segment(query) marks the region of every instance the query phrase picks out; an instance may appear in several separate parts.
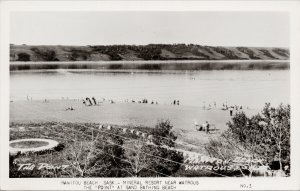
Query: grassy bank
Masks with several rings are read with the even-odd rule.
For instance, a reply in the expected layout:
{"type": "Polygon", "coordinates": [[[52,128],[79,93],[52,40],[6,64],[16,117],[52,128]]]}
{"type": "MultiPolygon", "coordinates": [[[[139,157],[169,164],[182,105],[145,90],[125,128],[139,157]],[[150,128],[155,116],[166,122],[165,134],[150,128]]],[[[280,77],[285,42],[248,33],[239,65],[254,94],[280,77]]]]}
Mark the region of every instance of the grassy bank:
{"type": "Polygon", "coordinates": [[[125,70],[131,70],[135,69],[142,70],[254,70],[252,69],[261,70],[268,70],[285,69],[289,69],[289,61],[275,60],[225,60],[220,61],[188,60],[176,60],[172,61],[100,61],[96,62],[90,61],[68,62],[10,62],[10,71],[21,70],[32,70],[55,69],[103,69],[108,70],[112,69],[125,70]]]}

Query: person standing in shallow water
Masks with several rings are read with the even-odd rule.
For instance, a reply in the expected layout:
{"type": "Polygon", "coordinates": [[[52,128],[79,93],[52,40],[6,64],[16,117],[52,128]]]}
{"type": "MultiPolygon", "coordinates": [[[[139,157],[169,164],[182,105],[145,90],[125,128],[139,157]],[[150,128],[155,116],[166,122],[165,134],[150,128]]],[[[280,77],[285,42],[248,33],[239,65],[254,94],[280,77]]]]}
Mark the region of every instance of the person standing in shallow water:
{"type": "Polygon", "coordinates": [[[83,102],[82,102],[86,107],[86,102],[82,97],[83,102]]]}
{"type": "Polygon", "coordinates": [[[92,99],[95,105],[97,105],[97,104],[96,100],[93,96],[92,99]]]}
{"type": "Polygon", "coordinates": [[[90,99],[91,98],[86,97],[86,101],[89,101],[90,105],[93,105],[90,99]]]}

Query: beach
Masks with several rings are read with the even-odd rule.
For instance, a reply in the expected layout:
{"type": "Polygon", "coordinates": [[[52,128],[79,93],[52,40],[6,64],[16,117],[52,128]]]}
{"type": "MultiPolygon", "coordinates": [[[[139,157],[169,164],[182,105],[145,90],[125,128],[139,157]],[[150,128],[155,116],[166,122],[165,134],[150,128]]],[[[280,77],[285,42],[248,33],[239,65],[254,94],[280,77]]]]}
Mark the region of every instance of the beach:
{"type": "MultiPolygon", "coordinates": [[[[216,137],[227,128],[226,124],[231,118],[228,110],[224,111],[219,108],[213,108],[209,110],[194,106],[172,105],[160,104],[126,103],[118,102],[113,104],[106,102],[91,106],[85,106],[81,100],[66,99],[64,100],[39,100],[25,101],[27,100],[14,101],[10,103],[10,123],[23,123],[56,122],[87,123],[94,123],[124,126],[142,126],[146,128],[153,128],[158,120],[170,120],[171,124],[174,126],[173,129],[178,137],[178,141],[181,141],[195,145],[202,145],[208,142],[210,138],[216,137]],[[195,126],[195,122],[202,125],[205,121],[208,121],[212,126],[211,130],[216,126],[216,131],[212,131],[210,135],[203,132],[196,131],[195,126]],[[72,105],[73,110],[65,110],[72,105]]],[[[244,112],[249,115],[257,114],[260,110],[252,109],[245,109],[244,112]]]]}

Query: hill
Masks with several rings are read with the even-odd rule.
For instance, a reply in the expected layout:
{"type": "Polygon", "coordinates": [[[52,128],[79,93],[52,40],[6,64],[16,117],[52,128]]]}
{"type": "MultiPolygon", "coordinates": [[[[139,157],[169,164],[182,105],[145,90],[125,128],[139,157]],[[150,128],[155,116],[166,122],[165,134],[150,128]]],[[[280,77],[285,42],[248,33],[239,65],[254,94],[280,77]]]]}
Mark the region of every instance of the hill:
{"type": "Polygon", "coordinates": [[[120,45],[98,46],[60,46],[62,45],[48,46],[16,45],[10,44],[10,61],[34,61],[32,62],[45,61],[118,61],[122,60],[126,61],[149,60],[289,60],[289,50],[284,48],[244,47],[219,47],[205,46],[190,44],[160,44],[138,45],[120,45]]]}

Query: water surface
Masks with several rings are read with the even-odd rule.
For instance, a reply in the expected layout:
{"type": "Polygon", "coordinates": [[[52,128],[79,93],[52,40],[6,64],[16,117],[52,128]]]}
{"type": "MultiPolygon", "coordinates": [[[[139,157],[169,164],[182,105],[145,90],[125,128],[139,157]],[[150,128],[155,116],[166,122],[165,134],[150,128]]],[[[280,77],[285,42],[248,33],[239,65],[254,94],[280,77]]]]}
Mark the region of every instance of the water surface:
{"type": "Polygon", "coordinates": [[[277,105],[280,103],[289,103],[290,89],[289,74],[289,70],[252,70],[243,71],[239,70],[217,71],[145,71],[121,71],[81,70],[60,70],[24,71],[15,71],[10,73],[10,94],[11,100],[26,100],[28,97],[34,99],[60,99],[64,98],[75,99],[79,99],[83,97],[94,97],[99,100],[103,98],[112,99],[118,102],[126,100],[139,100],[146,98],[151,102],[152,100],[161,104],[169,104],[174,100],[179,100],[181,105],[197,106],[212,105],[216,102],[217,106],[221,106],[223,103],[247,106],[251,108],[262,108],[265,102],[269,102],[273,105],[277,105]]]}

